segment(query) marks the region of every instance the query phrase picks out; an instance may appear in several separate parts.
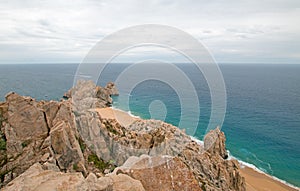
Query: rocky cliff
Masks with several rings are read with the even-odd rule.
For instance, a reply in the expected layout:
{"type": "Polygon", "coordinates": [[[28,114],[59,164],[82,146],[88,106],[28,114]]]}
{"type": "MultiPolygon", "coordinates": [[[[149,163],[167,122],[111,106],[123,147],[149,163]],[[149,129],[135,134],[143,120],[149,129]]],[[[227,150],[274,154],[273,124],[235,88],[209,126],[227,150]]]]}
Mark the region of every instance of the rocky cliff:
{"type": "Polygon", "coordinates": [[[0,176],[1,180],[0,187],[4,190],[167,190],[245,190],[245,182],[239,171],[239,166],[236,160],[228,160],[225,148],[225,135],[217,128],[207,134],[204,140],[204,145],[199,145],[178,128],[166,123],[155,120],[145,120],[139,119],[127,126],[123,126],[115,119],[107,119],[100,116],[96,109],[110,106],[112,102],[111,95],[118,95],[117,89],[113,83],[109,83],[105,88],[99,87],[91,82],[81,81],[76,86],[66,93],[62,101],[37,101],[29,97],[24,97],[13,93],[7,94],[5,102],[0,103],[0,176]]]}

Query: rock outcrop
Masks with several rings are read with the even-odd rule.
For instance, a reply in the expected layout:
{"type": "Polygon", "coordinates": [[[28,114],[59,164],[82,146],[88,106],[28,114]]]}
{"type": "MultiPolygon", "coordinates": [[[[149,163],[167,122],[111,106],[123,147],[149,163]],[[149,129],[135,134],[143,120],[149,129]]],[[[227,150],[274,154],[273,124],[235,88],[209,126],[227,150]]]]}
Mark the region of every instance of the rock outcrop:
{"type": "Polygon", "coordinates": [[[225,135],[217,128],[209,132],[204,139],[204,145],[199,145],[182,131],[176,127],[158,120],[148,120],[138,119],[128,126],[123,126],[115,119],[101,118],[96,109],[106,107],[112,104],[112,100],[110,96],[118,94],[114,84],[110,83],[104,88],[96,86],[92,81],[81,81],[64,96],[67,100],[55,101],[37,101],[31,98],[11,93],[6,96],[6,101],[0,104],[0,186],[5,190],[36,190],[43,187],[52,190],[221,190],[245,190],[245,179],[240,175],[237,161],[227,159],[227,153],[225,147],[225,135]]]}
{"type": "Polygon", "coordinates": [[[146,190],[158,191],[162,191],[179,190],[185,191],[194,190],[192,191],[202,190],[192,171],[188,167],[181,159],[177,157],[165,156],[158,156],[152,157],[148,155],[143,155],[140,157],[131,157],[120,167],[116,168],[114,172],[115,174],[122,173],[126,174],[142,182],[143,185],[146,190]]]}
{"type": "Polygon", "coordinates": [[[208,132],[204,138],[204,149],[211,154],[220,156],[224,159],[226,159],[228,158],[228,154],[225,148],[225,141],[226,141],[224,133],[220,131],[219,127],[218,127],[213,131],[208,132]]]}
{"type": "Polygon", "coordinates": [[[124,190],[137,191],[145,191],[140,181],[134,179],[124,174],[115,175],[111,175],[99,178],[98,178],[92,173],[86,178],[80,173],[68,173],[58,172],[51,170],[44,170],[42,166],[37,162],[22,174],[8,184],[2,191],[13,191],[17,190],[28,191],[45,190],[49,191],[51,190],[55,190],[86,191],[96,191],[107,190],[120,191],[124,190]]]}
{"type": "Polygon", "coordinates": [[[107,83],[106,87],[105,87],[108,91],[110,95],[114,95],[115,96],[119,95],[119,93],[114,83],[112,82],[108,82],[110,83],[107,83]]]}
{"type": "Polygon", "coordinates": [[[91,81],[78,81],[77,85],[64,94],[63,98],[68,99],[74,98],[74,96],[77,101],[80,100],[84,100],[84,97],[85,98],[91,101],[91,98],[96,105],[89,105],[89,107],[104,107],[109,106],[112,104],[112,100],[110,96],[114,95],[115,96],[119,95],[119,93],[114,83],[112,82],[107,83],[107,84],[104,88],[99,86],[97,86],[91,81]]]}

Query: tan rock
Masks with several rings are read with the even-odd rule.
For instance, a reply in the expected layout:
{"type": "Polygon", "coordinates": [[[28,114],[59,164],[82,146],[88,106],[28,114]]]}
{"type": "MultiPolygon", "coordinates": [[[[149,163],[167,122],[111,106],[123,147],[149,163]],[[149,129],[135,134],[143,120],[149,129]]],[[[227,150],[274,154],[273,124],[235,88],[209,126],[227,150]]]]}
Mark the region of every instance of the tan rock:
{"type": "Polygon", "coordinates": [[[44,104],[42,108],[43,108],[44,112],[45,112],[46,118],[49,128],[52,128],[53,126],[53,121],[56,116],[60,106],[60,103],[54,101],[50,101],[50,102],[44,104]]]}
{"type": "Polygon", "coordinates": [[[100,87],[95,85],[93,81],[83,81],[81,80],[77,82],[76,86],[72,88],[72,100],[71,100],[74,107],[77,112],[82,112],[89,109],[96,108],[101,108],[109,106],[112,104],[112,98],[110,97],[110,93],[108,89],[100,87]]]}
{"type": "Polygon", "coordinates": [[[151,191],[158,191],[181,190],[185,191],[194,190],[202,190],[199,185],[193,174],[188,167],[182,161],[182,160],[176,157],[166,156],[161,156],[151,157],[147,155],[143,155],[140,157],[131,157],[126,161],[124,165],[116,169],[115,169],[114,173],[125,173],[134,178],[141,181],[145,189],[151,191]]]}
{"type": "MultiPolygon", "coordinates": [[[[110,106],[112,103],[112,98],[110,97],[111,93],[110,95],[111,92],[108,89],[100,87],[101,86],[96,86],[96,98],[101,99],[99,100],[103,100],[103,102],[104,102],[106,106],[110,106]]],[[[101,109],[102,103],[97,103],[100,105],[97,105],[97,109],[98,108],[100,107],[101,109]]]]}
{"type": "Polygon", "coordinates": [[[228,156],[225,146],[225,143],[226,139],[224,133],[220,131],[219,127],[218,127],[214,130],[209,131],[204,138],[204,149],[210,153],[213,154],[217,154],[221,156],[221,157],[225,159],[229,157],[228,156]]]}
{"type": "Polygon", "coordinates": [[[113,182],[111,178],[107,177],[102,177],[98,179],[96,175],[92,173],[90,173],[86,179],[86,180],[89,185],[89,189],[92,191],[113,190],[113,182]]]}
{"type": "Polygon", "coordinates": [[[59,167],[55,164],[50,162],[45,162],[42,166],[44,170],[49,170],[53,171],[60,172],[60,171],[59,167]]]}
{"type": "Polygon", "coordinates": [[[3,124],[1,124],[7,120],[8,108],[8,103],[6,102],[0,102],[0,130],[3,126],[3,124]]]}
{"type": "Polygon", "coordinates": [[[135,180],[128,176],[123,174],[117,175],[113,175],[106,177],[102,177],[97,179],[95,175],[91,173],[85,180],[81,173],[67,173],[57,172],[49,170],[43,170],[42,166],[38,163],[36,163],[18,177],[12,181],[6,186],[3,189],[3,191],[37,191],[41,190],[54,191],[88,191],[95,190],[99,191],[103,190],[122,191],[144,191],[142,184],[137,180],[135,180]]]}
{"type": "Polygon", "coordinates": [[[107,119],[101,118],[94,108],[101,107],[106,107],[112,103],[110,96],[113,92],[114,85],[108,84],[106,88],[97,87],[92,81],[81,81],[70,91],[71,95],[68,100],[59,102],[36,101],[30,98],[11,93],[7,95],[6,102],[0,104],[0,122],[1,140],[7,140],[5,149],[1,150],[0,171],[7,183],[6,190],[37,190],[43,187],[52,190],[193,190],[245,190],[245,181],[239,172],[239,166],[235,160],[226,160],[227,156],[225,145],[225,136],[218,128],[208,133],[204,140],[204,145],[199,145],[183,132],[176,127],[158,120],[148,120],[136,119],[128,126],[123,125],[113,118],[107,119]],[[95,154],[106,162],[112,160],[114,164],[122,167],[103,177],[102,170],[96,169],[92,162],[87,162],[90,154],[95,154]],[[87,175],[89,170],[89,175],[86,179],[82,177],[87,175]],[[143,153],[148,155],[140,157],[143,153]],[[38,162],[44,165],[34,164],[38,162]],[[79,171],[83,173],[73,173],[79,171]]]}
{"type": "Polygon", "coordinates": [[[32,191],[45,190],[49,191],[54,190],[52,191],[61,190],[74,190],[83,191],[88,190],[88,185],[85,181],[81,173],[67,173],[57,172],[49,170],[43,170],[41,164],[37,163],[31,167],[17,178],[10,182],[7,186],[3,188],[3,191],[32,191]]]}
{"type": "MultiPolygon", "coordinates": [[[[55,158],[56,159],[60,169],[63,170],[67,170],[71,171],[73,169],[73,165],[84,164],[84,160],[83,155],[78,142],[75,137],[74,133],[71,130],[70,126],[63,121],[59,121],[61,122],[57,122],[55,126],[51,129],[50,135],[51,139],[51,147],[53,150],[55,158]]],[[[84,169],[80,169],[85,173],[86,173],[84,166],[80,166],[84,169]]]]}
{"type": "Polygon", "coordinates": [[[11,93],[6,96],[6,101],[8,104],[7,123],[5,127],[5,134],[7,141],[7,148],[8,155],[16,156],[20,154],[26,146],[33,142],[33,140],[46,138],[48,133],[48,129],[44,114],[37,106],[36,101],[30,98],[26,98],[18,95],[14,93],[11,93]]]}
{"type": "MultiPolygon", "coordinates": [[[[119,174],[117,175],[113,175],[107,176],[112,179],[113,183],[113,191],[143,191],[145,190],[141,182],[130,177],[130,176],[123,174],[119,174]]],[[[102,179],[101,177],[100,179],[102,179]]]]}
{"type": "Polygon", "coordinates": [[[191,144],[183,150],[182,154],[180,157],[187,163],[189,167],[193,172],[198,180],[206,190],[238,190],[245,191],[245,181],[239,172],[239,167],[236,160],[226,160],[226,152],[224,143],[225,139],[224,133],[217,128],[208,133],[204,141],[204,145],[206,145],[206,151],[199,154],[199,150],[198,146],[191,144]],[[216,149],[215,151],[211,149],[216,149]]]}
{"type": "MultiPolygon", "coordinates": [[[[41,146],[48,135],[49,129],[45,120],[45,115],[38,102],[31,98],[18,95],[14,93],[11,93],[6,96],[6,102],[1,104],[0,107],[1,114],[0,118],[2,118],[1,123],[1,138],[5,136],[6,146],[5,151],[0,151],[4,158],[0,157],[1,158],[0,169],[0,174],[4,174],[11,172],[13,179],[27,169],[33,164],[39,161],[41,157],[46,151],[40,148],[41,146]]],[[[43,104],[42,102],[39,103],[43,104]]]]}
{"type": "Polygon", "coordinates": [[[68,91],[64,93],[63,97],[64,99],[68,99],[72,98],[72,89],[68,90],[68,91]]]}
{"type": "Polygon", "coordinates": [[[112,95],[119,95],[119,93],[114,83],[112,82],[108,82],[105,88],[108,89],[109,94],[112,95]]]}
{"type": "Polygon", "coordinates": [[[42,163],[43,162],[46,162],[50,156],[50,154],[49,153],[45,153],[41,158],[42,163]]]}

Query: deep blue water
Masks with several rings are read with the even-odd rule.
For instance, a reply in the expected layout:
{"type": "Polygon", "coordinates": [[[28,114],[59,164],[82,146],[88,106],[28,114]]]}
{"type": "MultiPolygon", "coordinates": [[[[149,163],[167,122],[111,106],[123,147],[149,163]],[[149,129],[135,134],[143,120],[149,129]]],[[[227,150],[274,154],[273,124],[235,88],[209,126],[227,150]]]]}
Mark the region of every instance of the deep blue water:
{"type": "MultiPolygon", "coordinates": [[[[225,81],[227,94],[227,111],[222,129],[225,133],[227,138],[226,145],[231,154],[241,160],[253,164],[265,172],[300,187],[300,89],[300,65],[266,65],[245,64],[237,65],[224,64],[220,66],[225,81]]],[[[76,64],[43,64],[41,65],[0,65],[0,100],[4,100],[5,94],[10,91],[14,91],[22,95],[32,96],[39,100],[59,100],[62,96],[72,85],[77,66],[76,64]]],[[[166,121],[178,126],[181,112],[180,100],[175,91],[168,84],[155,80],[148,80],[137,85],[130,94],[130,109],[133,114],[146,118],[150,118],[149,106],[153,100],[161,100],[166,106],[166,121]]],[[[197,131],[193,136],[202,139],[210,117],[210,111],[211,101],[209,89],[201,73],[192,65],[177,65],[181,70],[185,72],[192,82],[199,96],[201,114],[197,131]]],[[[99,85],[103,85],[109,81],[114,81],[121,71],[129,65],[122,64],[114,64],[109,66],[99,80],[99,85]]],[[[114,97],[115,107],[125,109],[118,97],[114,97]]],[[[121,95],[129,92],[120,89],[121,95]]],[[[135,75],[144,75],[142,72],[135,75]]]]}

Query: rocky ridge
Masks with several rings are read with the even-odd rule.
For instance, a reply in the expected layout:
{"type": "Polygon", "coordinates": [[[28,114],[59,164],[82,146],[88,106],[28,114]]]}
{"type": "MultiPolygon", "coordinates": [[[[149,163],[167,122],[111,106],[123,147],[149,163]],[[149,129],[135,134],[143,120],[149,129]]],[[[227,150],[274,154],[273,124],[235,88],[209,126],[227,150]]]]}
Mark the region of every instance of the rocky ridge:
{"type": "Polygon", "coordinates": [[[240,174],[237,160],[228,160],[225,145],[225,135],[217,128],[211,131],[205,136],[204,145],[199,145],[178,128],[164,122],[155,120],[138,120],[126,127],[122,126],[117,120],[101,118],[95,108],[109,107],[112,103],[111,95],[117,95],[118,91],[113,83],[109,83],[105,88],[100,87],[89,81],[79,81],[77,85],[65,94],[65,100],[58,101],[37,101],[29,97],[24,97],[14,93],[7,94],[5,102],[0,103],[0,176],[1,180],[0,187],[4,190],[38,190],[43,187],[52,190],[245,190],[245,180],[240,174]]]}

